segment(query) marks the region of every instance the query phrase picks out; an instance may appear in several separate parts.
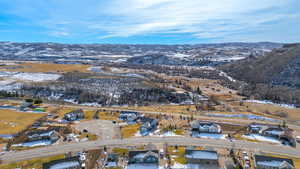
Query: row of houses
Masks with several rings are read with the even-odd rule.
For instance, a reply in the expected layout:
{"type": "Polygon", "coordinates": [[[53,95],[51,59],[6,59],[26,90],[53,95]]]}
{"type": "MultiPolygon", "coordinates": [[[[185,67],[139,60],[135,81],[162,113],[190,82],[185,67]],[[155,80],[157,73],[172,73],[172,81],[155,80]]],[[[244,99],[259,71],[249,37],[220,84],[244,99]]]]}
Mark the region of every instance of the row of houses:
{"type": "MultiPolygon", "coordinates": [[[[216,151],[206,150],[202,150],[186,149],[185,154],[186,168],[193,169],[220,169],[221,167],[219,161],[219,155],[216,151]]],[[[129,152],[128,169],[140,169],[144,168],[151,169],[159,169],[159,153],[156,149],[151,151],[135,151],[129,152]]],[[[254,162],[255,168],[260,169],[295,169],[294,163],[291,159],[274,157],[270,156],[260,155],[254,155],[254,162]]]]}
{"type": "MultiPolygon", "coordinates": [[[[120,168],[124,167],[128,169],[160,169],[160,160],[164,156],[157,150],[139,150],[137,151],[129,151],[125,163],[119,163],[120,155],[115,153],[111,153],[104,157],[102,156],[98,158],[104,158],[104,168],[120,168]]],[[[184,155],[185,161],[184,168],[195,169],[218,169],[222,168],[219,162],[220,155],[216,151],[210,150],[197,150],[187,148],[184,155]]],[[[253,161],[255,169],[295,169],[294,165],[293,160],[286,158],[281,158],[269,156],[261,155],[254,155],[253,161]]],[[[56,160],[43,164],[43,169],[76,169],[85,168],[85,161],[88,160],[85,153],[79,153],[79,155],[62,159],[56,160]]]]}

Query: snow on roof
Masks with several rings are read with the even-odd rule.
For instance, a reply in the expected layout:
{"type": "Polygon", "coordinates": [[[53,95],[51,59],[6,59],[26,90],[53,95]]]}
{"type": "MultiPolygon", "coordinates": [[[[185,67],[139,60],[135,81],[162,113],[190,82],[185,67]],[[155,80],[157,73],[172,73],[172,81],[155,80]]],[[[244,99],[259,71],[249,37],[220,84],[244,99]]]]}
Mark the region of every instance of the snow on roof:
{"type": "Polygon", "coordinates": [[[218,158],[218,156],[216,152],[214,151],[210,151],[194,150],[187,150],[186,153],[185,157],[188,158],[198,159],[202,159],[217,160],[218,158]]]}
{"type": "Polygon", "coordinates": [[[132,164],[128,165],[127,169],[159,169],[159,166],[156,164],[132,164]]]}
{"type": "Polygon", "coordinates": [[[275,135],[279,135],[277,136],[284,134],[284,131],[276,130],[268,130],[264,132],[267,134],[275,135]]]}
{"type": "Polygon", "coordinates": [[[50,145],[52,144],[51,140],[47,140],[46,139],[42,140],[39,140],[27,142],[22,143],[18,144],[14,144],[11,146],[18,147],[29,147],[44,146],[50,145]]]}
{"type": "Polygon", "coordinates": [[[292,165],[285,161],[278,161],[272,160],[274,161],[260,161],[256,163],[259,165],[271,167],[278,167],[282,166],[286,164],[291,166],[292,165]]]}
{"type": "Polygon", "coordinates": [[[64,162],[56,164],[50,167],[49,169],[62,169],[74,167],[80,166],[80,163],[77,161],[72,161],[68,162],[64,162]]]}

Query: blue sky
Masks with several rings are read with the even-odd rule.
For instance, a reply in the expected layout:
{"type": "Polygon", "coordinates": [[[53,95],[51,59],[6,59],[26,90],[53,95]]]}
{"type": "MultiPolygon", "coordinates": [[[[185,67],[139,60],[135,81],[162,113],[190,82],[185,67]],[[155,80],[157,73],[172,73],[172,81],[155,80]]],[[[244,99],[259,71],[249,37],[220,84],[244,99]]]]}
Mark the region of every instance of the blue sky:
{"type": "Polygon", "coordinates": [[[0,41],[35,42],[83,43],[126,43],[137,44],[141,43],[146,44],[174,44],[235,42],[239,41],[246,42],[271,41],[278,42],[300,42],[300,0],[0,0],[0,41]]]}

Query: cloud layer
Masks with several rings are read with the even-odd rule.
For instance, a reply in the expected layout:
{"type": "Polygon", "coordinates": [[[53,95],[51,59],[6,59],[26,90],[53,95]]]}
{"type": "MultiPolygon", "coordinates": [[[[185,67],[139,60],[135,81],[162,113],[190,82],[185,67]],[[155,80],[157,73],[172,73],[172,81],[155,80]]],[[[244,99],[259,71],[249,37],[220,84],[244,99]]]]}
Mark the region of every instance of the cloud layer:
{"type": "Polygon", "coordinates": [[[159,42],[159,38],[164,37],[173,36],[182,38],[187,37],[191,39],[207,42],[242,41],[300,41],[294,35],[300,33],[300,13],[297,9],[300,5],[296,0],[197,0],[111,0],[107,1],[101,0],[87,0],[83,1],[75,0],[42,0],[38,1],[32,0],[2,0],[0,4],[4,9],[0,11],[0,32],[8,28],[18,30],[19,27],[26,27],[28,30],[35,29],[43,36],[52,36],[58,38],[68,38],[73,39],[84,38],[88,38],[95,41],[104,41],[108,39],[129,38],[137,38],[143,36],[151,36],[159,42]],[[1,26],[8,24],[7,28],[1,26]]]}

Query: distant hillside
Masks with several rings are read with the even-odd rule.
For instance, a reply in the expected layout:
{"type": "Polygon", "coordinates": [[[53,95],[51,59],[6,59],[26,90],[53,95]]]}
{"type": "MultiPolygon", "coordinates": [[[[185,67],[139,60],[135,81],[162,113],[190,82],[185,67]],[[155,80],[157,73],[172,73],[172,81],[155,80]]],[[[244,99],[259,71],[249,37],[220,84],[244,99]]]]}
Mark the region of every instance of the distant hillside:
{"type": "Polygon", "coordinates": [[[61,62],[76,61],[92,61],[93,63],[122,62],[126,62],[127,60],[131,63],[138,64],[152,64],[175,65],[217,65],[243,59],[251,55],[259,56],[263,53],[268,52],[275,48],[281,47],[282,44],[266,42],[254,43],[233,43],[211,44],[181,45],[151,45],[111,44],[69,44],[47,43],[24,43],[4,42],[0,42],[0,59],[5,60],[22,60],[57,61],[61,62]]]}
{"type": "Polygon", "coordinates": [[[252,86],[247,86],[247,89],[243,89],[243,93],[254,95],[258,95],[262,96],[266,99],[270,99],[278,101],[287,101],[293,103],[300,104],[300,44],[289,44],[284,46],[281,48],[275,49],[267,55],[256,58],[249,58],[244,60],[222,66],[220,67],[221,69],[235,78],[249,83],[252,86]],[[278,96],[274,94],[275,90],[278,96]]]}
{"type": "Polygon", "coordinates": [[[300,88],[300,44],[294,44],[292,45],[285,45],[281,48],[273,50],[273,51],[265,56],[259,57],[258,59],[254,59],[254,58],[237,62],[232,64],[227,65],[222,67],[223,70],[228,73],[235,78],[248,82],[255,83],[266,83],[276,85],[282,85],[292,87],[300,88]]]}

